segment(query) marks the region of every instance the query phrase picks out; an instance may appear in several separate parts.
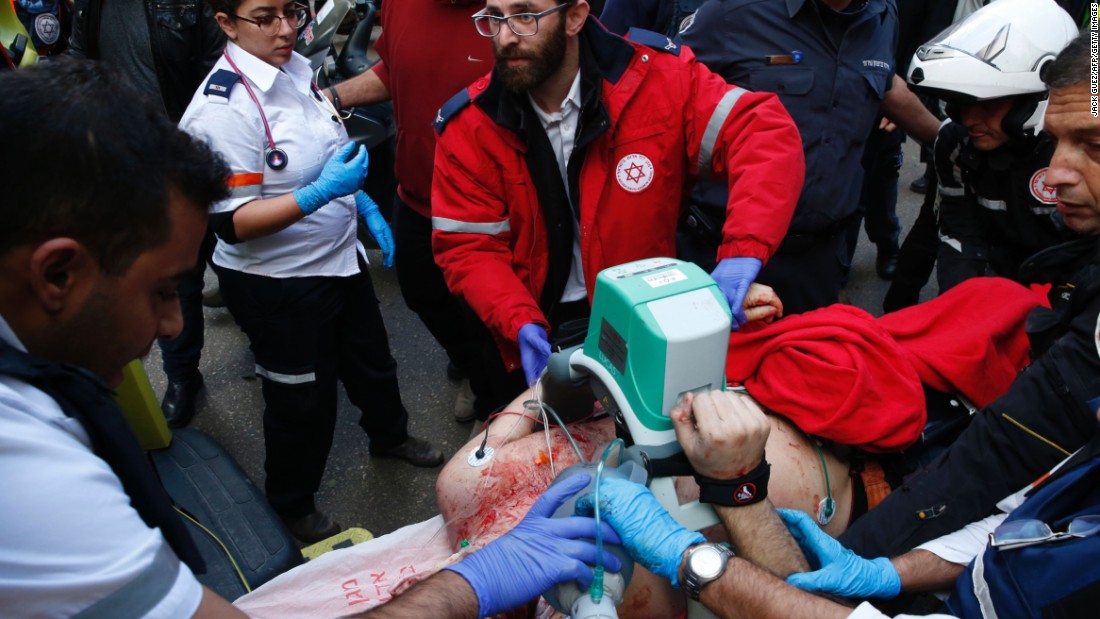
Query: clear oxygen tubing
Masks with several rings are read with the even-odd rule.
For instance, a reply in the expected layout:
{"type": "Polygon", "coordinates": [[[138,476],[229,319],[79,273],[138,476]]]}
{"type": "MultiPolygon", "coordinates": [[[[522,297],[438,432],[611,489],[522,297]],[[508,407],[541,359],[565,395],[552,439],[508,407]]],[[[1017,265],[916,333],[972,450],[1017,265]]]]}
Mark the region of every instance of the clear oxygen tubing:
{"type": "Polygon", "coordinates": [[[596,563],[593,581],[589,591],[593,602],[599,604],[603,596],[604,567],[602,562],[603,540],[600,509],[600,484],[605,465],[614,448],[619,447],[620,455],[625,447],[624,441],[617,437],[606,447],[598,461],[594,483],[594,514],[596,525],[596,563]]]}
{"type": "MultiPolygon", "coordinates": [[[[624,440],[616,438],[605,449],[598,461],[594,484],[595,491],[594,498],[594,511],[596,526],[597,563],[594,570],[594,577],[593,582],[589,590],[592,601],[598,605],[601,601],[604,593],[603,578],[605,569],[602,563],[602,555],[603,545],[600,510],[600,496],[599,489],[604,467],[613,450],[617,446],[621,452],[625,447],[624,440]]],[[[543,413],[544,425],[548,432],[550,424],[546,414],[552,415],[569,441],[581,462],[585,461],[584,455],[567,427],[553,408],[542,400],[541,375],[534,386],[535,403],[543,413]]]]}
{"type": "MultiPolygon", "coordinates": [[[[534,388],[534,401],[537,405],[540,411],[544,424],[544,430],[546,434],[548,450],[550,454],[552,473],[556,473],[553,461],[552,451],[549,441],[549,433],[550,425],[547,413],[553,416],[559,426],[574,450],[580,462],[585,462],[585,457],[568,428],[563,422],[552,406],[544,402],[542,396],[542,376],[536,382],[534,388]]],[[[529,401],[524,403],[526,409],[529,401]]]]}

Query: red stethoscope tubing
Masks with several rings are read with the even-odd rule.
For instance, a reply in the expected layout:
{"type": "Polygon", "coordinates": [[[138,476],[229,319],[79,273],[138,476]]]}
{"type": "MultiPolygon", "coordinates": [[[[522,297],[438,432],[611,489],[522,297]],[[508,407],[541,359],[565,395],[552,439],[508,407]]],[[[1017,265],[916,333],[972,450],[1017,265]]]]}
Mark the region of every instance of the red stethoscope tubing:
{"type": "Polygon", "coordinates": [[[245,87],[248,94],[256,106],[264,126],[265,132],[269,147],[265,155],[265,163],[274,170],[278,171],[284,169],[288,163],[288,156],[284,151],[276,146],[270,126],[262,107],[250,85],[228,53],[228,49],[224,49],[223,53],[227,61],[240,78],[245,87]]]}

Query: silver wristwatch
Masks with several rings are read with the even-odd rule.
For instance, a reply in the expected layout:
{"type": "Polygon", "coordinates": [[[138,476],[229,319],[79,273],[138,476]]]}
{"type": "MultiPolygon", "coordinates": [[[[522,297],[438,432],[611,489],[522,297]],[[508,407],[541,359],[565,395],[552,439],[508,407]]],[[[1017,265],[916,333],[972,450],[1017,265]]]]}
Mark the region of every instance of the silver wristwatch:
{"type": "Polygon", "coordinates": [[[701,589],[707,584],[719,578],[725,572],[729,559],[733,557],[733,552],[723,545],[711,543],[705,543],[691,548],[688,552],[684,569],[684,586],[692,600],[699,600],[701,589]]]}

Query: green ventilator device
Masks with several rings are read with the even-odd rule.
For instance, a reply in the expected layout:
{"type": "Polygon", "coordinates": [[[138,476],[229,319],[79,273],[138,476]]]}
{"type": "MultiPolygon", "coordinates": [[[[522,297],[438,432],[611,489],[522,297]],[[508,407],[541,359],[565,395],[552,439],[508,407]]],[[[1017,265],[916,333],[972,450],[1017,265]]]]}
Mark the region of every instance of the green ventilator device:
{"type": "Polygon", "coordinates": [[[650,489],[661,503],[684,527],[695,531],[719,522],[711,506],[696,501],[680,505],[676,495],[672,477],[694,473],[676,438],[669,414],[685,393],[725,389],[725,363],[731,327],[731,313],[726,299],[711,276],[694,264],[670,258],[652,258],[611,267],[598,274],[585,343],[552,353],[544,380],[573,388],[587,386],[613,418],[619,435],[630,445],[625,451],[625,460],[636,462],[647,470],[650,489]]]}

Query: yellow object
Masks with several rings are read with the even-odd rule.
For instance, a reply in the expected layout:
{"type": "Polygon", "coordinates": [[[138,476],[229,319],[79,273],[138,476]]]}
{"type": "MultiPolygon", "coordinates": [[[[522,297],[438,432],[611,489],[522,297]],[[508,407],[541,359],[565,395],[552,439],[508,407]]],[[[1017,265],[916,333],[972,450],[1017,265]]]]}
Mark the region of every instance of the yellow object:
{"type": "Polygon", "coordinates": [[[360,528],[352,527],[321,541],[302,549],[302,555],[308,560],[315,559],[325,553],[336,549],[348,547],[364,542],[368,541],[374,538],[373,534],[367,530],[360,528]]]}
{"type": "MultiPolygon", "coordinates": [[[[143,449],[148,451],[166,448],[170,445],[172,437],[164,416],[140,359],[128,363],[123,370],[123,382],[116,391],[115,399],[126,416],[143,449]]],[[[4,0],[0,0],[0,4],[5,4],[4,0]]]]}
{"type": "Polygon", "coordinates": [[[5,48],[10,50],[14,41],[19,34],[25,37],[25,50],[17,68],[24,68],[37,62],[38,55],[28,33],[17,17],[13,4],[8,0],[0,0],[0,42],[5,48]]]}
{"type": "Polygon", "coordinates": [[[251,592],[252,588],[233,555],[220,538],[212,531],[196,519],[189,513],[178,506],[173,507],[179,515],[193,524],[208,535],[212,540],[216,542],[232,566],[237,576],[246,592],[251,592]]]}
{"type": "Polygon", "coordinates": [[[1021,423],[1010,416],[1002,413],[1002,416],[1007,420],[1015,425],[1028,434],[1051,447],[1066,457],[1073,455],[1069,451],[1021,423]]]}

